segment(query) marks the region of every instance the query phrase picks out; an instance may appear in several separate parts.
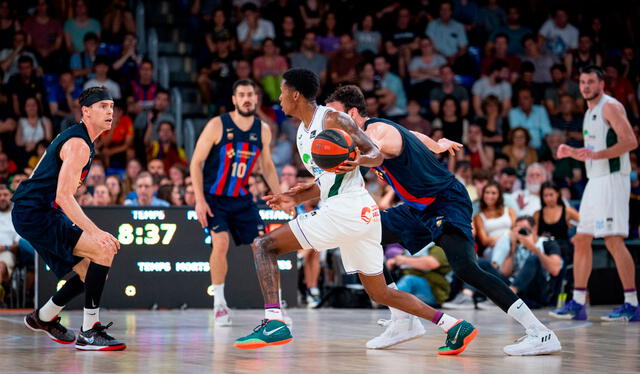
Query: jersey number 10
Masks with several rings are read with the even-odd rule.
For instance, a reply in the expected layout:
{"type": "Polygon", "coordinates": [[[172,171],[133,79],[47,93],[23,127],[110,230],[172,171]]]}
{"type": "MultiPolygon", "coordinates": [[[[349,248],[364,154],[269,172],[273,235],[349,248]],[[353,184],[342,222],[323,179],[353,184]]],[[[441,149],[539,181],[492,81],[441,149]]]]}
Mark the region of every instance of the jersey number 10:
{"type": "Polygon", "coordinates": [[[242,178],[246,175],[247,169],[247,164],[243,162],[234,162],[232,165],[232,171],[231,173],[232,177],[242,178]]]}

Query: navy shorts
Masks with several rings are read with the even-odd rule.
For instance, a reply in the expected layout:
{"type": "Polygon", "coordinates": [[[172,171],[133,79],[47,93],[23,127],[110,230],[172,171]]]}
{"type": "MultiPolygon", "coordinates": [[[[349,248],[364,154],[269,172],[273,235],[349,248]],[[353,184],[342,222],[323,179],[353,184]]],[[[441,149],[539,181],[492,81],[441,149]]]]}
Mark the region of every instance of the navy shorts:
{"type": "Polygon", "coordinates": [[[235,197],[219,196],[206,194],[206,200],[214,216],[208,218],[208,227],[211,232],[219,233],[222,232],[230,232],[236,245],[251,244],[256,237],[263,233],[264,229],[264,224],[259,214],[258,208],[250,196],[244,197],[235,197]]]}
{"type": "Polygon", "coordinates": [[[74,256],[73,251],[82,233],[81,229],[72,223],[66,215],[60,211],[49,208],[42,209],[22,206],[18,203],[13,206],[12,213],[12,218],[15,230],[23,239],[27,240],[57,277],[61,278],[71,271],[73,267],[83,259],[82,257],[74,256]]]}
{"type": "Polygon", "coordinates": [[[467,236],[472,243],[474,241],[471,224],[472,218],[472,205],[466,188],[458,181],[454,180],[449,187],[439,193],[434,202],[424,210],[420,211],[405,205],[400,205],[385,211],[381,212],[381,222],[383,230],[383,245],[395,242],[400,242],[413,254],[417,252],[432,241],[437,241],[446,227],[455,228],[467,236]]]}

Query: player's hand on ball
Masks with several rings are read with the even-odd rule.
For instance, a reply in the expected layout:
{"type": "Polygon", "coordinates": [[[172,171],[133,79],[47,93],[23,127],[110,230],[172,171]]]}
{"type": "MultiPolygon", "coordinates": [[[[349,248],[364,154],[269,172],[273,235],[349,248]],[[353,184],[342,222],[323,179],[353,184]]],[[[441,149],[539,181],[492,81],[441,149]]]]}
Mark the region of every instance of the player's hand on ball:
{"type": "Polygon", "coordinates": [[[267,195],[262,198],[270,208],[274,210],[283,210],[288,212],[292,210],[296,207],[296,202],[294,197],[288,194],[278,194],[274,195],[267,195]]]}
{"type": "Polygon", "coordinates": [[[207,202],[205,201],[200,201],[196,200],[195,208],[198,220],[202,227],[203,228],[207,227],[208,225],[208,217],[213,217],[213,214],[207,202]]]}
{"type": "Polygon", "coordinates": [[[354,170],[359,167],[361,158],[360,156],[361,154],[358,147],[356,147],[355,150],[356,155],[354,159],[355,160],[346,160],[341,163],[335,170],[334,173],[337,174],[345,174],[354,170]]]}

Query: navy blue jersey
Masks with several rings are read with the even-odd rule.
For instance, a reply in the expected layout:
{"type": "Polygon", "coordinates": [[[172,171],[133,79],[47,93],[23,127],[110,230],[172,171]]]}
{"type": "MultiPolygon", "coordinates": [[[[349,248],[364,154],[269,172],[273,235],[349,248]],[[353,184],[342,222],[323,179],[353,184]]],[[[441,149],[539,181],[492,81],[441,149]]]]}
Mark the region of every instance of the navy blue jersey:
{"type": "Polygon", "coordinates": [[[62,160],[59,155],[62,147],[66,141],[75,137],[83,139],[90,148],[90,156],[88,161],[82,170],[81,178],[78,185],[79,186],[84,182],[91,166],[92,161],[95,154],[94,149],[94,145],[89,136],[85,125],[81,123],[76,123],[59,134],[50,144],[34,169],[30,177],[22,182],[21,182],[11,201],[24,207],[43,208],[59,208],[55,202],[59,174],[62,164],[62,160]]]}
{"type": "Polygon", "coordinates": [[[375,168],[376,173],[390,185],[396,193],[408,206],[420,210],[424,210],[435,201],[439,193],[448,188],[455,179],[454,175],[441,165],[431,151],[412,133],[401,125],[385,119],[371,118],[364,123],[364,131],[370,123],[381,122],[388,124],[394,127],[400,132],[403,144],[401,154],[395,158],[385,159],[381,166],[375,168]]]}
{"type": "Polygon", "coordinates": [[[248,180],[255,166],[262,149],[261,122],[259,118],[255,117],[252,127],[245,132],[236,126],[228,113],[220,116],[223,125],[221,141],[212,147],[204,165],[203,176],[204,192],[212,195],[236,197],[249,195],[248,188],[248,180]]]}

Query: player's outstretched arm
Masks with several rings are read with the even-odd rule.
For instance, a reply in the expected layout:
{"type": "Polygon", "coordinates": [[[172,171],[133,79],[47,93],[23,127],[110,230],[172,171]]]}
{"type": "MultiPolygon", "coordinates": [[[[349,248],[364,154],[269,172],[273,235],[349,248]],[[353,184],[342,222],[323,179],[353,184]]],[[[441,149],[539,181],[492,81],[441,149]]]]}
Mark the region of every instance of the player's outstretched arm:
{"type": "Polygon", "coordinates": [[[209,121],[203,130],[196,144],[190,165],[190,175],[192,179],[196,201],[195,209],[197,214],[198,220],[203,228],[207,226],[208,222],[207,216],[213,216],[212,212],[205,199],[203,183],[203,165],[213,145],[220,141],[222,133],[222,124],[219,117],[215,117],[209,121]]]}
{"type": "Polygon", "coordinates": [[[443,138],[436,142],[431,138],[421,133],[415,131],[411,131],[428,149],[437,154],[448,151],[453,157],[456,151],[460,151],[463,147],[463,145],[445,138],[443,138]]]}
{"type": "Polygon", "coordinates": [[[262,143],[263,145],[260,157],[260,164],[263,176],[273,195],[274,194],[278,194],[282,192],[280,186],[276,169],[272,159],[270,146],[272,135],[269,126],[263,122],[262,125],[262,143]]]}
{"type": "Polygon", "coordinates": [[[339,112],[328,112],[325,118],[324,124],[324,128],[335,128],[342,129],[350,135],[359,151],[358,157],[353,161],[346,161],[338,168],[338,173],[346,173],[360,166],[371,167],[375,167],[381,165],[384,160],[384,157],[378,148],[372,141],[357,125],[347,114],[339,112]]]}

